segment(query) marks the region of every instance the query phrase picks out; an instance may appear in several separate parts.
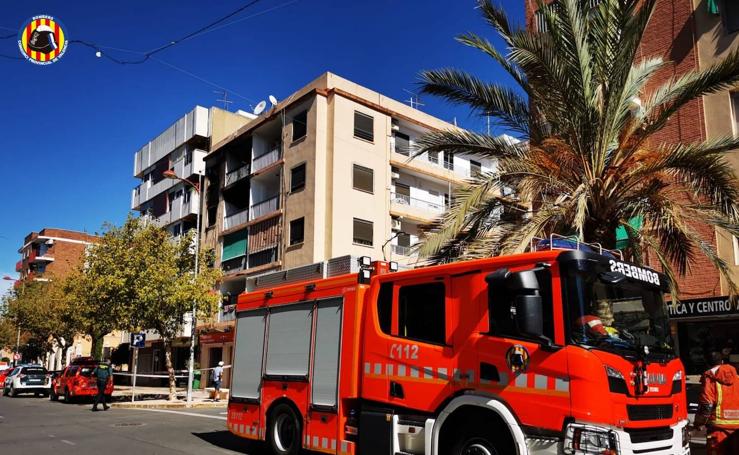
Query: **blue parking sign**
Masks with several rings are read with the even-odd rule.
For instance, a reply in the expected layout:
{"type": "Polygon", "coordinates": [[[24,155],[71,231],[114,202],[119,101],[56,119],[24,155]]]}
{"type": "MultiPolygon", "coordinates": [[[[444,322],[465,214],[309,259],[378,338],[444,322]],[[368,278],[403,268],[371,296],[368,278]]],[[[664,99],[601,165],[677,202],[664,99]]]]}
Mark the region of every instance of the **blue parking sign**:
{"type": "Polygon", "coordinates": [[[131,335],[131,339],[130,343],[132,347],[139,348],[144,348],[145,346],[145,332],[141,332],[137,333],[132,333],[131,335]]]}

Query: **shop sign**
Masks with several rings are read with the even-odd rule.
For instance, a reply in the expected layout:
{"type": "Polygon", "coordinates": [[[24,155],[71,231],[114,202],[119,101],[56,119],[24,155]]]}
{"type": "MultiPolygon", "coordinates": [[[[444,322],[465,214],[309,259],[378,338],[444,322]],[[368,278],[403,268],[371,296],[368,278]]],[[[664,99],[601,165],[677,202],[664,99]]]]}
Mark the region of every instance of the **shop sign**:
{"type": "Polygon", "coordinates": [[[735,315],[739,316],[739,301],[735,300],[731,300],[728,296],[722,296],[720,297],[714,297],[684,300],[673,305],[671,302],[667,302],[670,319],[731,315],[735,315]]]}
{"type": "Polygon", "coordinates": [[[234,340],[234,334],[233,330],[228,332],[218,332],[206,333],[200,334],[199,341],[202,344],[222,343],[231,342],[234,340]]]}

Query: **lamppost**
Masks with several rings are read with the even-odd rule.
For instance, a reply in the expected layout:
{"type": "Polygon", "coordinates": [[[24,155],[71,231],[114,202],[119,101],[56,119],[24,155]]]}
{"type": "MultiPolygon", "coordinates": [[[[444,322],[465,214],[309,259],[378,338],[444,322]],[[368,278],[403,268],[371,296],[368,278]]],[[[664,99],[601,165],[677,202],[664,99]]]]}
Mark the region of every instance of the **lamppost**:
{"type": "MultiPolygon", "coordinates": [[[[20,325],[18,321],[16,321],[17,329],[17,336],[15,353],[18,354],[19,352],[20,337],[21,333],[21,329],[20,325]]],[[[7,275],[4,275],[3,280],[16,282],[19,281],[7,275]]],[[[14,357],[13,361],[13,365],[15,366],[17,365],[17,361],[14,357]]]]}
{"type": "MultiPolygon", "coordinates": [[[[186,184],[191,185],[198,195],[198,201],[196,215],[195,257],[194,270],[194,274],[196,278],[199,271],[200,237],[200,224],[202,199],[201,187],[202,189],[202,174],[198,173],[198,182],[194,183],[177,175],[173,170],[168,170],[163,172],[164,177],[181,181],[186,184]]],[[[192,402],[192,386],[194,375],[195,340],[196,332],[196,320],[197,302],[193,298],[191,313],[191,326],[190,349],[188,368],[188,378],[186,400],[186,406],[191,408],[192,402]]]]}

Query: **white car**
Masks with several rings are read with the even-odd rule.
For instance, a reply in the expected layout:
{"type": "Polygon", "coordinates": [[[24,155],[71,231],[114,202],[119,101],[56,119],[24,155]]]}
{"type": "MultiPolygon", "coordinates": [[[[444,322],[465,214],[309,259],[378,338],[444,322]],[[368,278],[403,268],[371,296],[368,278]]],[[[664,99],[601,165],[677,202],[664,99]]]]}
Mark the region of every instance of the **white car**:
{"type": "Polygon", "coordinates": [[[15,397],[19,394],[24,393],[33,393],[37,396],[48,396],[51,383],[50,376],[45,368],[39,365],[23,365],[15,368],[6,378],[3,387],[3,395],[15,397]]]}

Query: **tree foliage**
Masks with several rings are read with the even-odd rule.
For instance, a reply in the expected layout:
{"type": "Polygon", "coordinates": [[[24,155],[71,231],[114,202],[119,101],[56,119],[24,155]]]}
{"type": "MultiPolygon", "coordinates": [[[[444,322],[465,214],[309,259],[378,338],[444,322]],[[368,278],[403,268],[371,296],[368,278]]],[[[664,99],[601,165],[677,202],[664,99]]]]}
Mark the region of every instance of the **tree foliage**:
{"type": "Polygon", "coordinates": [[[423,91],[471,108],[475,113],[488,116],[523,140],[518,142],[460,130],[433,132],[422,138],[416,154],[432,151],[473,152],[495,160],[496,170],[473,180],[460,191],[450,209],[429,230],[419,252],[434,262],[524,252],[534,237],[556,232],[615,248],[617,227],[624,227],[629,235],[628,256],[638,262],[648,250],[655,256],[669,276],[688,273],[698,254],[704,254],[734,288],[725,263],[707,240],[701,237],[693,223],[696,219],[739,235],[739,186],[726,152],[739,147],[739,138],[723,137],[690,144],[662,144],[655,137],[671,116],[693,99],[728,89],[739,81],[739,49],[714,65],[658,84],[654,76],[667,65],[659,56],[640,56],[639,45],[657,0],[601,0],[595,8],[590,0],[560,0],[557,8],[538,3],[546,31],[526,30],[511,23],[502,9],[488,0],[481,0],[478,9],[504,45],[501,50],[484,37],[472,33],[460,36],[457,40],[488,55],[511,76],[517,87],[509,87],[453,68],[422,72],[423,91]],[[644,220],[640,229],[630,225],[631,219],[644,220]]]}

